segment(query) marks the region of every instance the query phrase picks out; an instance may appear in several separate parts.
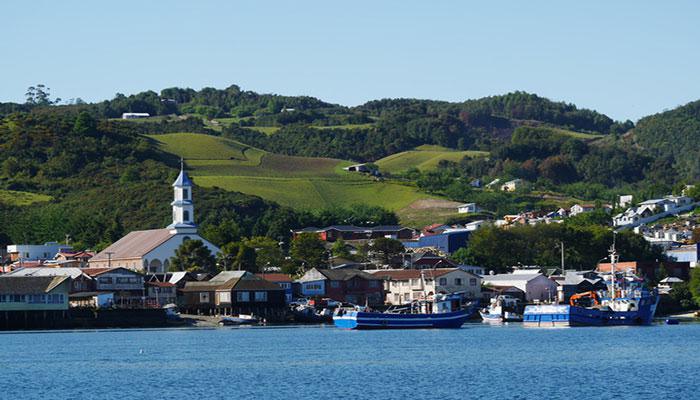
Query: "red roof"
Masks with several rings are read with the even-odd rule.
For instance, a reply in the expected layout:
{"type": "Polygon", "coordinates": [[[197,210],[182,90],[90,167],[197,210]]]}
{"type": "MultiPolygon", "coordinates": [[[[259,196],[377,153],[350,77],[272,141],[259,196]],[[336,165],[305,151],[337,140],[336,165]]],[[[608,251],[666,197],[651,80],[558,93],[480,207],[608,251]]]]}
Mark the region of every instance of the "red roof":
{"type": "Polygon", "coordinates": [[[264,274],[258,273],[257,276],[266,280],[266,281],[273,282],[292,282],[293,280],[291,276],[292,275],[280,273],[266,273],[264,274]]]}
{"type": "Polygon", "coordinates": [[[153,281],[145,283],[149,286],[162,287],[174,287],[175,285],[175,284],[168,282],[164,282],[153,281]]]}

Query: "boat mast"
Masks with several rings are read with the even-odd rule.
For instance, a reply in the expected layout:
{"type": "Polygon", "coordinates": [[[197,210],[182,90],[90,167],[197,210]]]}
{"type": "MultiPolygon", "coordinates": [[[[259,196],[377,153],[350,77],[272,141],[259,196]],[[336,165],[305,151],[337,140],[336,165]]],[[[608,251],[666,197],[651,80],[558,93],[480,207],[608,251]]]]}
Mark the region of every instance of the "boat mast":
{"type": "Polygon", "coordinates": [[[615,296],[615,285],[616,275],[615,271],[616,269],[617,255],[615,247],[616,240],[616,236],[617,232],[612,232],[614,233],[613,242],[612,246],[610,250],[611,270],[611,297],[610,295],[611,303],[615,296]]]}

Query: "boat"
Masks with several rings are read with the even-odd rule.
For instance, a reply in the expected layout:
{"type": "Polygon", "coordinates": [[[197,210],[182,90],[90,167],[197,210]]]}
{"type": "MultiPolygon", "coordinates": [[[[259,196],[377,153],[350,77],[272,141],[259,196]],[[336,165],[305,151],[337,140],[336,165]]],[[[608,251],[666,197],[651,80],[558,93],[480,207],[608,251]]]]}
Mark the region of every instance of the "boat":
{"type": "Polygon", "coordinates": [[[491,299],[489,306],[484,308],[479,311],[481,317],[484,322],[492,322],[496,323],[509,322],[519,322],[523,321],[522,310],[519,299],[509,295],[500,295],[495,298],[491,299]]]}
{"type": "Polygon", "coordinates": [[[665,320],[665,324],[668,325],[679,325],[680,321],[677,319],[671,318],[669,318],[665,320]]]}
{"type": "Polygon", "coordinates": [[[258,318],[252,315],[240,314],[237,316],[225,316],[219,321],[219,325],[226,326],[247,325],[258,324],[258,318]]]}
{"type": "Polygon", "coordinates": [[[346,307],[338,307],[333,316],[333,321],[336,327],[346,329],[403,329],[460,328],[475,312],[475,306],[462,307],[462,296],[458,294],[440,294],[433,296],[433,300],[417,300],[404,307],[398,308],[391,308],[384,312],[371,311],[368,307],[355,306],[350,308],[346,307]]]}
{"type": "Polygon", "coordinates": [[[295,322],[302,323],[331,323],[332,321],[333,312],[330,308],[326,308],[318,309],[316,307],[309,305],[299,305],[292,308],[292,312],[294,317],[295,322]]]}
{"type": "Polygon", "coordinates": [[[525,307],[523,321],[525,326],[545,327],[550,326],[606,326],[629,325],[651,325],[660,298],[656,291],[650,291],[644,287],[643,281],[629,272],[618,274],[615,269],[618,258],[613,241],[610,253],[611,267],[608,289],[604,291],[594,292],[585,292],[572,296],[568,305],[549,304],[541,305],[529,305],[525,307]]]}

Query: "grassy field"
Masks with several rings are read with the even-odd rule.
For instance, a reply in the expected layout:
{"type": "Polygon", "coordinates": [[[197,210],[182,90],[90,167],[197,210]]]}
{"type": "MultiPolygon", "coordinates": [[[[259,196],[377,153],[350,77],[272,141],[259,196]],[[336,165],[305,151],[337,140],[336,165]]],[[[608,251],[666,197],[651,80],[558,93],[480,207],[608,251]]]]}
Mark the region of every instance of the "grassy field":
{"type": "Polygon", "coordinates": [[[593,140],[602,138],[607,135],[594,134],[579,132],[558,128],[550,128],[555,132],[564,135],[573,137],[578,139],[587,140],[593,140]]]}
{"type": "Polygon", "coordinates": [[[488,152],[478,151],[459,151],[445,148],[440,146],[424,145],[412,150],[394,154],[381,159],[375,162],[380,168],[381,172],[398,173],[403,172],[414,167],[420,170],[429,170],[436,169],[441,160],[446,160],[455,162],[459,162],[463,157],[483,157],[488,156],[488,152]]]}
{"type": "Polygon", "coordinates": [[[363,124],[350,124],[342,125],[320,126],[312,126],[313,128],[318,129],[324,130],[331,129],[364,129],[373,127],[375,125],[372,123],[365,123],[363,124]]]}
{"type": "Polygon", "coordinates": [[[47,202],[53,199],[51,196],[46,195],[27,192],[7,190],[0,190],[0,204],[6,205],[23,206],[29,205],[40,202],[47,202]]]}
{"type": "Polygon", "coordinates": [[[187,133],[170,134],[149,136],[165,151],[184,158],[195,184],[205,187],[216,187],[258,196],[299,209],[315,209],[336,206],[348,206],[361,203],[380,206],[399,212],[420,199],[433,199],[433,196],[418,192],[416,188],[393,182],[379,182],[360,174],[345,171],[341,168],[352,163],[347,161],[327,158],[296,157],[270,153],[230,140],[210,135],[187,133]]]}

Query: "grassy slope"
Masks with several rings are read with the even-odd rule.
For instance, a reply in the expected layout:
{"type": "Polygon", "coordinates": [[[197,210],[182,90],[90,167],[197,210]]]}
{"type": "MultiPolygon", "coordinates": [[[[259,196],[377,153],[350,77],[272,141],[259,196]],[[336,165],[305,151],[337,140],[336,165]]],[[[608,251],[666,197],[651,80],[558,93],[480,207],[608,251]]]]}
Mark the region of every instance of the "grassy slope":
{"type": "Polygon", "coordinates": [[[151,135],[163,150],[185,158],[195,183],[207,187],[219,187],[223,189],[256,195],[296,208],[307,209],[334,206],[348,206],[359,203],[381,206],[393,210],[399,210],[405,208],[417,200],[433,197],[418,192],[415,188],[391,182],[377,182],[359,174],[349,173],[341,169],[350,162],[328,158],[311,158],[287,156],[265,152],[228,139],[208,135],[187,133],[151,135]]]}
{"type": "Polygon", "coordinates": [[[488,152],[478,151],[458,151],[438,146],[423,145],[418,147],[414,150],[406,151],[388,156],[375,162],[379,166],[381,171],[393,173],[397,173],[402,172],[414,167],[423,170],[427,170],[436,169],[439,162],[443,160],[458,162],[464,157],[483,157],[488,155],[488,152]]]}
{"type": "Polygon", "coordinates": [[[0,204],[6,205],[23,206],[29,205],[40,202],[47,202],[53,199],[51,196],[46,195],[27,192],[7,190],[0,190],[0,204]]]}

